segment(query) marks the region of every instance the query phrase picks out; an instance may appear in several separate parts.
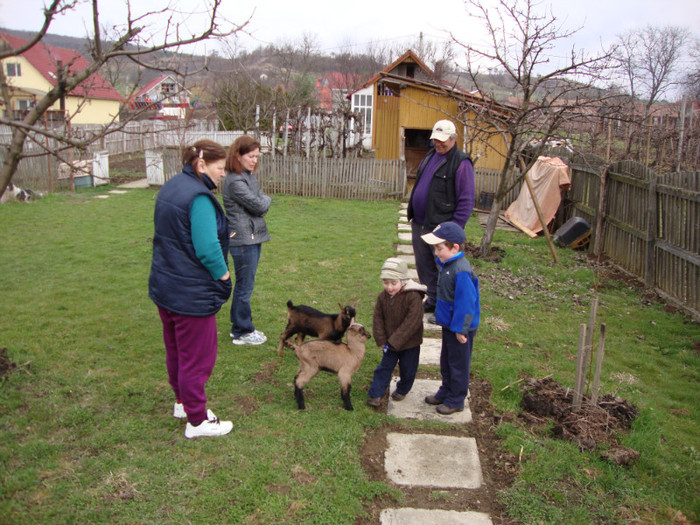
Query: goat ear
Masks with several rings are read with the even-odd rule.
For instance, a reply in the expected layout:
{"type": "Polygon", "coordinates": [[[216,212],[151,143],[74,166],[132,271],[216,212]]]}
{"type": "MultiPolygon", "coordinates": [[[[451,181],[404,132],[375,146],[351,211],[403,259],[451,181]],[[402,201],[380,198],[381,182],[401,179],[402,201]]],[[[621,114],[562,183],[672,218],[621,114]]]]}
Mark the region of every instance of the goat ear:
{"type": "Polygon", "coordinates": [[[360,301],[359,299],[353,304],[353,308],[357,308],[358,304],[359,306],[360,301]]]}
{"type": "Polygon", "coordinates": [[[339,302],[338,301],[338,305],[339,307],[341,312],[345,311],[344,310],[344,309],[343,305],[339,302]]]}

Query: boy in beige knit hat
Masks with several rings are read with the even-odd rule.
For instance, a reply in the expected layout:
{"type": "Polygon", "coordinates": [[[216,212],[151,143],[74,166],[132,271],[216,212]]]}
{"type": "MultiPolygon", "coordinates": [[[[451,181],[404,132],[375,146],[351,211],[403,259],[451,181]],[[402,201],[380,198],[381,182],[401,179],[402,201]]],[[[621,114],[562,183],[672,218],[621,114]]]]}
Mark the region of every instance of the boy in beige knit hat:
{"type": "Polygon", "coordinates": [[[375,370],[373,380],[368,392],[368,405],[375,407],[380,406],[390,384],[393,371],[398,362],[400,375],[396,390],[390,395],[394,401],[401,401],[412,388],[418,368],[420,349],[423,333],[423,297],[427,291],[426,286],[417,283],[409,278],[407,265],[403,260],[393,257],[386,260],[380,272],[384,290],[378,295],[373,314],[373,332],[377,345],[383,349],[382,361],[375,370]]]}

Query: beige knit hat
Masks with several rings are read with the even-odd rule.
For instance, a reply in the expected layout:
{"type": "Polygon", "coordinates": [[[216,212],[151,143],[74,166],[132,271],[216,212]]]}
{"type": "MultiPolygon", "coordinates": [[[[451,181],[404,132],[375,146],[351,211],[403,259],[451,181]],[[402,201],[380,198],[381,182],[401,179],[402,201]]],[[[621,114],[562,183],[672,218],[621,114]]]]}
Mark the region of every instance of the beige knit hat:
{"type": "Polygon", "coordinates": [[[380,276],[381,279],[393,279],[404,280],[409,279],[407,263],[400,258],[391,257],[386,260],[381,269],[380,276]]]}

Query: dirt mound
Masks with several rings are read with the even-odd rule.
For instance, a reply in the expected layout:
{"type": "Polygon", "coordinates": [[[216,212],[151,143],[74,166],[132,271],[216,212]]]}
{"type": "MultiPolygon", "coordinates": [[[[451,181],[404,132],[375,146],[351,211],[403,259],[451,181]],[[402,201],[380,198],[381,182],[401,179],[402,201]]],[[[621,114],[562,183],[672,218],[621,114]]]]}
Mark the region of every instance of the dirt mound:
{"type": "Polygon", "coordinates": [[[505,250],[498,247],[492,246],[487,257],[482,257],[480,246],[474,244],[467,241],[464,246],[464,254],[469,259],[483,259],[490,262],[500,262],[506,254],[505,250]]]}
{"type": "Polygon", "coordinates": [[[573,390],[564,388],[551,378],[535,379],[530,378],[524,381],[521,388],[524,392],[521,404],[522,411],[520,418],[532,424],[545,423],[550,419],[553,423],[552,433],[556,437],[577,443],[581,450],[592,450],[602,445],[617,449],[613,454],[610,450],[605,454],[612,461],[619,462],[613,458],[622,457],[620,464],[636,459],[634,451],[628,451],[625,455],[619,446],[618,439],[619,433],[628,431],[638,412],[636,407],[624,399],[608,394],[600,397],[596,405],[589,405],[590,399],[584,395],[582,406],[578,409],[573,408],[573,390]]]}
{"type": "Polygon", "coordinates": [[[0,348],[0,380],[4,379],[11,371],[17,368],[17,364],[11,361],[6,347],[2,347],[4,348],[0,348]]]}

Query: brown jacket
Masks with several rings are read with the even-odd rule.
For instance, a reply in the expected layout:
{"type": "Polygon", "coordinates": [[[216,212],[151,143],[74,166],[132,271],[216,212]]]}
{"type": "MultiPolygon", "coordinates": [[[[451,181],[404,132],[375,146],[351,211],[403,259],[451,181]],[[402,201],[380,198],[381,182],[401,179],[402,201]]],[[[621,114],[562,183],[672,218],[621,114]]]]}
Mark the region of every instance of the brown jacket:
{"type": "Polygon", "coordinates": [[[427,288],[409,279],[401,292],[392,297],[384,290],[378,295],[373,314],[373,336],[378,347],[382,347],[388,342],[392,349],[399,351],[418,346],[422,343],[423,335],[423,309],[422,300],[427,288]]]}

